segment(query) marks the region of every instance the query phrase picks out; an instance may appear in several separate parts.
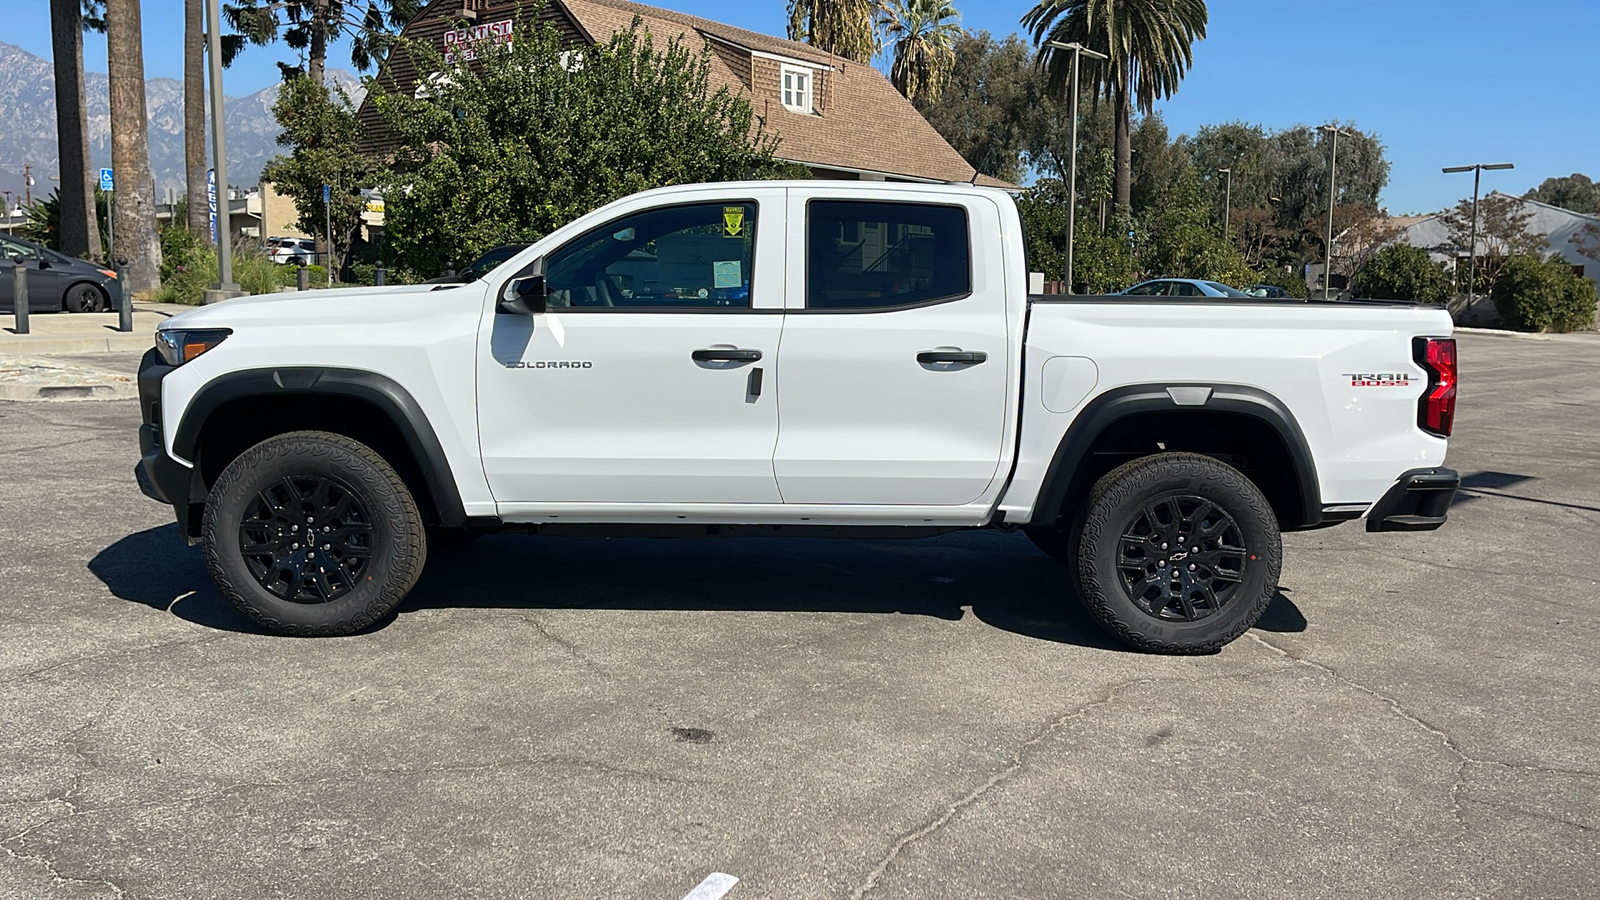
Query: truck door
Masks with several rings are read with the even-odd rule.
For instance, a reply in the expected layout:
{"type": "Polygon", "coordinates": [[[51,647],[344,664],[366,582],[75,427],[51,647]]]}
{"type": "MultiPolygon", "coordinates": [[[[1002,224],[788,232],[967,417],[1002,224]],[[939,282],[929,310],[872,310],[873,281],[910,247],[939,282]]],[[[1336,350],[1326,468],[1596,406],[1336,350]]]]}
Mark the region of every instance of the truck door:
{"type": "MultiPolygon", "coordinates": [[[[677,204],[654,203],[587,230],[543,256],[550,308],[542,315],[487,314],[479,342],[479,424],[484,465],[491,490],[501,504],[616,503],[781,503],[771,462],[778,427],[773,372],[782,325],[783,197],[782,188],[760,189],[709,201],[704,190],[677,204]]],[[[492,304],[517,272],[491,279],[492,304]]]]}
{"type": "Polygon", "coordinates": [[[1007,312],[997,214],[988,200],[895,192],[882,200],[809,198],[799,189],[790,191],[790,234],[804,234],[803,250],[791,249],[779,395],[780,427],[774,466],[785,503],[820,504],[959,505],[977,501],[996,477],[1006,436],[1007,312]]]}

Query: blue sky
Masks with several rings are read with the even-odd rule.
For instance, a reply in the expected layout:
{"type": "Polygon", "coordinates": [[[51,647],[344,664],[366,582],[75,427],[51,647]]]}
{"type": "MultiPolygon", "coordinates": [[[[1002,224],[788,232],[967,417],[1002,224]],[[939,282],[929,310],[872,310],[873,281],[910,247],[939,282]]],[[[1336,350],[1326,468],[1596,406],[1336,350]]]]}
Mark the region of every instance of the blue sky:
{"type": "MultiPolygon", "coordinates": [[[[1470,194],[1469,175],[1441,175],[1440,166],[1513,161],[1516,171],[1485,174],[1485,187],[1519,194],[1548,177],[1580,171],[1600,179],[1600,80],[1595,73],[1595,39],[1600,33],[1600,4],[1592,0],[1350,0],[1337,4],[1284,0],[1211,0],[1210,37],[1195,47],[1195,65],[1175,97],[1159,107],[1175,136],[1207,123],[1241,120],[1275,128],[1340,119],[1382,136],[1394,168],[1382,201],[1395,213],[1434,211],[1470,194]]],[[[767,33],[782,34],[786,22],[784,0],[658,0],[657,5],[767,33]]],[[[180,77],[181,0],[143,0],[148,76],[180,77]]],[[[50,56],[48,5],[44,0],[6,0],[8,25],[0,38],[46,58],[50,56]]],[[[226,74],[228,95],[245,96],[277,80],[276,59],[288,57],[286,47],[252,48],[226,74]]],[[[1016,30],[1030,3],[1011,0],[956,0],[966,27],[1004,35],[1016,30]]],[[[105,71],[104,41],[91,35],[86,48],[88,68],[105,71]]],[[[330,56],[334,64],[349,67],[342,47],[330,56]]]]}

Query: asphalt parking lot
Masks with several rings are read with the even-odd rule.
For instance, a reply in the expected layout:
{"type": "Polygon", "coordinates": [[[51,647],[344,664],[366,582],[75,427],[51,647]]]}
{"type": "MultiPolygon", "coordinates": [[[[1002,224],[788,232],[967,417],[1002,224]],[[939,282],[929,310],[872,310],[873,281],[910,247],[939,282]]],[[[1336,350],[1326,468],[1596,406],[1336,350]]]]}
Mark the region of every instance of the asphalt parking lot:
{"type": "Polygon", "coordinates": [[[1428,535],[1370,535],[1353,525],[1288,536],[1281,594],[1257,629],[1213,657],[1165,658],[1122,651],[1062,599],[1063,572],[1022,537],[980,532],[917,542],[493,538],[436,555],[398,617],[369,633],[343,639],[291,640],[253,633],[210,586],[199,551],[179,542],[168,510],[142,497],[132,479],[137,411],[132,401],[0,404],[0,898],[401,897],[682,898],[714,871],[740,878],[727,898],[1019,898],[1600,897],[1600,555],[1600,341],[1462,335],[1462,403],[1449,462],[1468,484],[1445,529],[1428,535]]]}

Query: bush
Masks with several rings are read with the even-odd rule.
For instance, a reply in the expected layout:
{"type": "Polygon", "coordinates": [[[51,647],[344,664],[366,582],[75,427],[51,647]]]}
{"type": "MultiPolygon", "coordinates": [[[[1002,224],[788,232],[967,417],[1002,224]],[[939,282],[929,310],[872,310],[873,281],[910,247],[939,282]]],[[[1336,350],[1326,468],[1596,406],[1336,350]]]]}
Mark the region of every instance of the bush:
{"type": "Polygon", "coordinates": [[[1257,284],[1269,285],[1282,288],[1288,292],[1290,296],[1299,299],[1308,299],[1311,294],[1303,276],[1291,271],[1285,271],[1280,268],[1271,268],[1261,274],[1257,284]]]}
{"type": "Polygon", "coordinates": [[[1410,301],[1433,304],[1443,303],[1453,290],[1451,280],[1441,264],[1435,263],[1425,250],[1402,244],[1392,244],[1383,248],[1356,274],[1355,288],[1357,295],[1368,298],[1410,301]]]}
{"type": "Polygon", "coordinates": [[[1511,258],[1494,281],[1491,295],[1496,309],[1514,328],[1530,331],[1554,331],[1563,332],[1594,327],[1597,295],[1594,284],[1573,272],[1572,267],[1558,257],[1542,260],[1535,256],[1523,255],[1511,258]]]}

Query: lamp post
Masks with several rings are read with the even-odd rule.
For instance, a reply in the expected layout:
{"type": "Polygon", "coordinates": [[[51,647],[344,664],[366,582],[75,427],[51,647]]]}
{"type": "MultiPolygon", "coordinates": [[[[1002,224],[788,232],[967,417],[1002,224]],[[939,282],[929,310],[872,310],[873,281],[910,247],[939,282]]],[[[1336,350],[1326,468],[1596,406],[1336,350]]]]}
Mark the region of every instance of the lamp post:
{"type": "Polygon", "coordinates": [[[217,247],[219,281],[206,294],[205,303],[240,295],[239,287],[233,280],[229,215],[227,167],[222,71],[221,33],[219,0],[206,0],[207,29],[210,85],[212,146],[213,164],[220,208],[217,247]]]}
{"type": "Polygon", "coordinates": [[[1217,170],[1219,174],[1224,174],[1227,176],[1225,193],[1224,216],[1224,240],[1227,241],[1231,216],[1231,191],[1232,173],[1231,166],[1227,168],[1221,168],[1217,170]]]}
{"type": "Polygon", "coordinates": [[[1467,298],[1467,303],[1469,307],[1474,299],[1475,279],[1476,245],[1479,219],[1478,214],[1479,191],[1481,180],[1481,171],[1486,170],[1505,170],[1515,168],[1513,163],[1487,164],[1482,163],[1465,166],[1445,167],[1441,171],[1447,174],[1460,173],[1468,171],[1474,171],[1473,209],[1469,245],[1469,272],[1467,298]]]}
{"type": "Polygon", "coordinates": [[[1324,301],[1329,299],[1333,253],[1333,218],[1336,195],[1337,138],[1341,135],[1348,137],[1354,136],[1350,133],[1331,125],[1320,126],[1318,130],[1330,134],[1332,139],[1329,174],[1329,194],[1328,211],[1325,240],[1325,258],[1322,276],[1324,301]]]}
{"type": "Polygon", "coordinates": [[[1078,106],[1080,59],[1084,54],[1094,59],[1106,60],[1109,56],[1089,49],[1077,42],[1049,41],[1045,46],[1071,53],[1071,75],[1069,84],[1070,102],[1070,140],[1068,174],[1069,191],[1065,245],[1065,278],[1063,289],[1066,294],[1073,294],[1073,249],[1075,233],[1076,187],[1078,143],[1078,106]]]}

